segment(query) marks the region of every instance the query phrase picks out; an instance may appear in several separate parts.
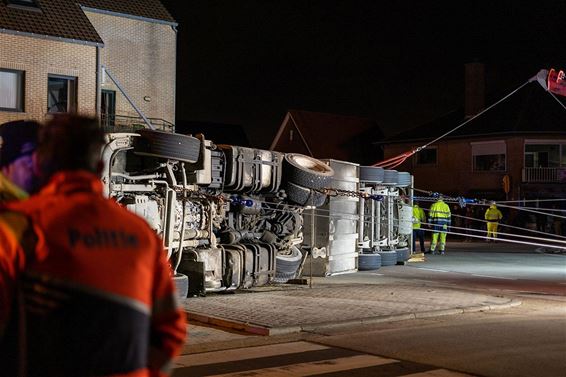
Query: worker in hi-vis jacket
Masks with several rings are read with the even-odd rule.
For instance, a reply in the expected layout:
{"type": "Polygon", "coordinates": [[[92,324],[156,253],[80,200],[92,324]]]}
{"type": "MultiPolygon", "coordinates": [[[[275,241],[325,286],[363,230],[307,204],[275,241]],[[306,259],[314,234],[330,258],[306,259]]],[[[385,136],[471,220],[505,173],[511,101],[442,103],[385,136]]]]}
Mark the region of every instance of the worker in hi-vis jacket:
{"type": "Polygon", "coordinates": [[[487,242],[490,242],[491,240],[495,241],[497,237],[498,223],[503,217],[501,211],[497,208],[496,203],[492,201],[489,208],[486,210],[484,218],[487,222],[487,242]]]}
{"type": "Polygon", "coordinates": [[[443,200],[443,196],[441,195],[436,202],[431,205],[429,212],[429,221],[432,225],[433,230],[430,248],[430,253],[436,254],[436,249],[437,243],[440,254],[445,254],[446,237],[448,229],[451,223],[451,212],[449,207],[443,200]]]}

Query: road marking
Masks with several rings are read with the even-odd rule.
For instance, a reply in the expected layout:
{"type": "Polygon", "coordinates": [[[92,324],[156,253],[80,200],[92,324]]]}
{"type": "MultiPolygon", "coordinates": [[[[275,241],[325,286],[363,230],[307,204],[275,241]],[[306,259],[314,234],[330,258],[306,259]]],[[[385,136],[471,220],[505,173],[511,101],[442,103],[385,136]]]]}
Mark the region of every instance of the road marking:
{"type": "Polygon", "coordinates": [[[174,360],[178,366],[194,366],[222,362],[226,362],[249,359],[302,352],[330,349],[328,347],[312,343],[302,342],[292,342],[283,344],[273,345],[259,346],[247,348],[245,355],[242,355],[241,349],[234,349],[217,352],[211,352],[181,356],[174,360]]]}
{"type": "Polygon", "coordinates": [[[411,374],[403,376],[404,377],[472,377],[471,375],[447,370],[445,369],[438,369],[434,370],[420,373],[411,374]]]}
{"type": "Polygon", "coordinates": [[[504,277],[496,276],[485,275],[477,274],[471,274],[472,276],[481,277],[497,279],[512,280],[519,280],[515,278],[504,277]]]}
{"type": "Polygon", "coordinates": [[[249,376],[265,376],[275,377],[306,376],[333,372],[348,371],[353,369],[376,366],[397,362],[396,360],[388,359],[376,356],[368,355],[360,355],[356,356],[311,362],[301,363],[278,367],[255,369],[223,374],[216,374],[208,377],[226,377],[249,376]]]}
{"type": "Polygon", "coordinates": [[[177,359],[172,375],[174,377],[196,377],[200,376],[217,377],[244,377],[257,376],[286,377],[290,376],[345,377],[389,376],[404,377],[468,377],[468,375],[430,365],[408,361],[403,361],[341,348],[321,345],[302,341],[208,352],[200,354],[185,355],[177,359]]]}
{"type": "Polygon", "coordinates": [[[429,268],[419,267],[415,267],[418,269],[437,272],[441,272],[448,273],[452,271],[450,271],[438,269],[429,268]]]}

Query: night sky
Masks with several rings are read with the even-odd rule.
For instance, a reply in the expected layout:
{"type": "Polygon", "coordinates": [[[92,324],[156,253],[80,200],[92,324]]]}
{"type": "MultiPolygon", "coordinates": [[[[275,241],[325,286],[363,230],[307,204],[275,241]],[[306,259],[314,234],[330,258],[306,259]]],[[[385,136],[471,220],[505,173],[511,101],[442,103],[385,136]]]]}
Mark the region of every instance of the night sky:
{"type": "Polygon", "coordinates": [[[486,63],[486,89],[488,97],[507,94],[543,68],[566,68],[566,1],[537,2],[519,1],[363,1],[255,0],[221,1],[161,0],[178,22],[177,121],[203,121],[243,126],[253,147],[267,148],[289,108],[368,117],[377,121],[386,136],[422,124],[463,105],[464,63],[474,61],[486,63]]]}

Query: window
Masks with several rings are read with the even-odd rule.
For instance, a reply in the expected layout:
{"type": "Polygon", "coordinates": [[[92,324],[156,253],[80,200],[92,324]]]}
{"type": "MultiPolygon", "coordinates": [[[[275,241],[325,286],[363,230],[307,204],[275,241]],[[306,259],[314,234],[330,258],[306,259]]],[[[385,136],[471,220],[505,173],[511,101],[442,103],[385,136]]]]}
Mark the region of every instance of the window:
{"type": "Polygon", "coordinates": [[[506,171],[506,143],[503,141],[493,141],[491,142],[485,142],[471,143],[472,148],[473,166],[473,171],[506,171]]]}
{"type": "Polygon", "coordinates": [[[22,71],[4,69],[0,69],[0,111],[9,111],[24,112],[24,72],[22,71]]]}
{"type": "MultiPolygon", "coordinates": [[[[539,168],[560,167],[561,165],[561,149],[561,145],[557,144],[525,144],[525,168],[539,168]]],[[[562,145],[563,149],[566,146],[562,145]]]]}
{"type": "Polygon", "coordinates": [[[51,113],[58,112],[76,112],[76,78],[64,76],[48,75],[48,107],[47,111],[51,113]]]}
{"type": "Polygon", "coordinates": [[[6,0],[7,4],[10,5],[22,6],[27,7],[38,8],[38,4],[37,4],[36,0],[6,0]]]}
{"type": "Polygon", "coordinates": [[[416,164],[419,165],[436,165],[437,161],[437,148],[435,147],[427,147],[416,154],[416,164]]]}

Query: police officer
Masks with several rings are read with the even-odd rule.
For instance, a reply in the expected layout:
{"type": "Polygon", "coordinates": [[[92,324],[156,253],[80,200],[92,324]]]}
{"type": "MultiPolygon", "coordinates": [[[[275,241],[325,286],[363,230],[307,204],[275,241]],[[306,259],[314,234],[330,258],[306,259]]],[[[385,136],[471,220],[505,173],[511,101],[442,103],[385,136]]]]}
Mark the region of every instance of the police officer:
{"type": "Polygon", "coordinates": [[[497,208],[496,203],[492,200],[489,207],[486,211],[484,217],[487,222],[487,242],[490,242],[491,240],[495,241],[497,237],[498,223],[502,218],[502,212],[497,208]]]}
{"type": "Polygon", "coordinates": [[[29,121],[19,120],[5,123],[0,126],[0,202],[27,198],[29,192],[35,191],[37,185],[36,178],[33,167],[33,155],[37,147],[37,135],[39,127],[38,123],[34,121],[29,121]]]}
{"type": "MultiPolygon", "coordinates": [[[[19,356],[20,374],[31,376],[130,376],[163,375],[184,342],[186,327],[184,312],[177,306],[171,272],[160,240],[144,220],[102,195],[102,185],[97,174],[101,172],[100,149],[103,144],[103,134],[96,120],[75,115],[59,115],[41,129],[37,158],[44,186],[38,194],[25,201],[10,203],[9,210],[24,214],[34,224],[17,237],[0,224],[0,248],[7,252],[0,255],[0,314],[7,311],[15,301],[18,308],[20,351],[19,356]],[[14,291],[21,300],[14,301],[14,291]]],[[[10,320],[4,334],[10,334],[15,321],[10,320]]],[[[3,212],[4,218],[14,212],[3,212]]]]}
{"type": "Polygon", "coordinates": [[[443,201],[443,197],[441,194],[437,201],[431,205],[429,212],[429,223],[431,223],[433,228],[432,239],[430,249],[430,253],[436,254],[436,246],[438,245],[440,254],[445,255],[446,234],[451,223],[451,212],[449,206],[443,201]]]}
{"type": "MultiPolygon", "coordinates": [[[[34,156],[37,146],[37,136],[39,124],[34,121],[17,120],[0,125],[0,204],[16,200],[21,200],[28,197],[28,193],[36,189],[37,176],[34,172],[33,165],[34,156]]],[[[12,302],[12,293],[15,288],[15,281],[9,277],[7,272],[12,270],[11,263],[5,264],[3,262],[17,260],[16,255],[10,253],[10,249],[0,249],[0,362],[1,370],[0,374],[8,376],[15,375],[18,361],[17,350],[18,346],[16,316],[15,308],[8,304],[12,302]],[[5,332],[5,328],[10,315],[14,323],[10,332],[5,332]]],[[[20,239],[29,225],[27,217],[20,214],[11,214],[7,216],[0,216],[0,221],[7,231],[11,240],[20,239]]],[[[4,243],[0,236],[0,245],[4,243]]]]}

